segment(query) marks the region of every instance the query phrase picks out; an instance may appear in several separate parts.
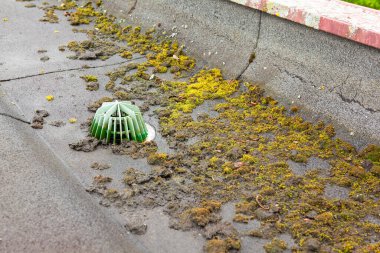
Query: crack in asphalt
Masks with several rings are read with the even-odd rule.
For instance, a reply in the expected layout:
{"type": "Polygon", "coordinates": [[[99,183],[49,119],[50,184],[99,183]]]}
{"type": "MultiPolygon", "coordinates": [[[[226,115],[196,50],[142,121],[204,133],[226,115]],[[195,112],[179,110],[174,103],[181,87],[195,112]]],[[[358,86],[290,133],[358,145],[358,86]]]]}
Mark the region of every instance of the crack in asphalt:
{"type": "Polygon", "coordinates": [[[127,11],[127,15],[128,15],[132,14],[136,7],[138,0],[135,0],[132,6],[128,12],[127,11]]]}
{"type": "Polygon", "coordinates": [[[61,70],[48,71],[48,72],[41,73],[29,75],[18,77],[6,79],[2,79],[1,78],[0,83],[7,82],[11,81],[16,80],[24,79],[32,77],[41,76],[50,74],[66,72],[84,69],[92,69],[101,68],[105,67],[118,65],[130,62],[135,60],[139,60],[140,59],[145,58],[145,56],[140,56],[142,57],[136,57],[136,58],[125,61],[109,64],[102,65],[98,66],[80,67],[67,69],[61,70]]]}
{"type": "Polygon", "coordinates": [[[7,117],[14,119],[23,123],[30,124],[31,124],[30,122],[20,118],[7,113],[0,112],[0,116],[4,116],[7,117]]]}
{"type": "MultiPolygon", "coordinates": [[[[339,91],[335,92],[343,102],[350,103],[350,104],[353,103],[357,104],[363,108],[367,111],[371,113],[371,114],[380,112],[380,110],[375,109],[368,107],[365,106],[362,102],[357,99],[358,93],[357,89],[353,98],[349,98],[343,95],[342,88],[346,85],[350,75],[347,75],[346,79],[342,82],[343,83],[336,88],[339,88],[339,91]]],[[[361,79],[360,83],[362,81],[361,79]]]]}
{"type": "Polygon", "coordinates": [[[242,76],[247,70],[253,61],[255,60],[256,56],[256,52],[258,45],[260,37],[261,29],[262,16],[262,12],[260,12],[258,26],[258,30],[257,35],[256,42],[253,49],[251,54],[250,55],[248,59],[248,61],[246,65],[240,73],[236,78],[236,80],[240,80],[242,76]]]}

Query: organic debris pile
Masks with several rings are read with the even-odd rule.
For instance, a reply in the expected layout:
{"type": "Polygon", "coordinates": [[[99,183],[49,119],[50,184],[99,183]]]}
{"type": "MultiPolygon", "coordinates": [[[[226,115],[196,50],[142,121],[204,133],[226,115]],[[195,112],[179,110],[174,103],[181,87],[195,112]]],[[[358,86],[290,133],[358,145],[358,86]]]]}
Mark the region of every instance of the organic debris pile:
{"type": "MultiPolygon", "coordinates": [[[[153,28],[143,32],[140,27],[122,26],[115,18],[104,14],[99,1],[80,7],[74,1],[66,0],[62,5],[48,9],[68,11],[68,19],[72,25],[91,24],[86,30],[79,30],[88,34],[88,40],[80,42],[72,41],[60,49],[74,51],[73,59],[82,59],[86,56],[104,60],[116,55],[129,59],[136,55],[145,56],[145,62],[125,64],[106,74],[109,80],[105,87],[113,95],[94,102],[88,109],[94,111],[105,101],[116,99],[141,100],[145,108],[158,107],[155,111],[160,121],[160,131],[174,150],[174,154],[157,153],[157,147],[154,142],[142,143],[126,143],[120,146],[111,146],[115,154],[133,156],[137,158],[146,157],[153,170],[147,174],[130,167],[123,176],[125,188],[122,192],[106,187],[111,180],[100,175],[95,178],[94,187],[88,191],[103,195],[105,205],[126,206],[130,208],[150,208],[162,206],[171,218],[171,228],[182,230],[196,229],[204,234],[207,242],[204,248],[206,252],[221,252],[236,251],[240,249],[240,232],[221,221],[220,208],[228,202],[236,203],[234,221],[245,223],[254,220],[260,220],[260,228],[249,232],[249,236],[264,238],[272,240],[264,247],[267,252],[281,252],[290,247],[277,237],[281,234],[290,233],[298,245],[292,248],[296,252],[380,252],[380,225],[369,221],[368,217],[380,218],[380,147],[371,145],[359,152],[352,145],[336,137],[334,127],[320,122],[313,124],[300,117],[296,107],[288,109],[269,96],[257,85],[224,79],[219,69],[203,69],[194,74],[195,60],[185,54],[184,47],[153,28]],[[330,165],[329,169],[309,168],[301,174],[294,172],[289,164],[305,164],[316,158],[324,161],[330,165]],[[206,100],[220,99],[213,109],[218,114],[215,118],[206,113],[194,118],[191,113],[206,100]],[[349,192],[348,198],[330,198],[325,195],[326,185],[345,187],[349,192]],[[175,80],[162,80],[159,75],[168,72],[172,73],[175,80]],[[188,81],[177,81],[189,75],[188,81]],[[194,138],[198,140],[194,143],[187,142],[194,138]]],[[[90,151],[100,144],[89,139],[72,146],[77,150],[90,151]]],[[[87,83],[87,89],[95,92],[98,88],[97,78],[82,77],[87,83]]],[[[54,16],[50,10],[45,16],[54,16]]]]}

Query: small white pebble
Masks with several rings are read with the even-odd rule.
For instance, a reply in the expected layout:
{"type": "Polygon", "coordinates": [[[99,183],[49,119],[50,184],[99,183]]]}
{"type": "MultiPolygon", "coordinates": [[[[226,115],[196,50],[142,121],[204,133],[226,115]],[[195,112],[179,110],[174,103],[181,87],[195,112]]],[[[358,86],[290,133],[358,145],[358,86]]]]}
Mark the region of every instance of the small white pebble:
{"type": "Polygon", "coordinates": [[[296,98],[300,99],[301,97],[301,95],[297,95],[299,96],[296,98]]]}
{"type": "Polygon", "coordinates": [[[210,57],[212,53],[210,52],[208,52],[208,54],[210,57]]]}
{"type": "Polygon", "coordinates": [[[353,131],[349,133],[351,134],[349,135],[354,136],[355,133],[353,131]]]}
{"type": "Polygon", "coordinates": [[[264,70],[268,69],[266,68],[268,67],[263,67],[264,70]]]}
{"type": "Polygon", "coordinates": [[[219,53],[217,52],[213,53],[216,55],[219,53]]]}
{"type": "Polygon", "coordinates": [[[225,62],[222,62],[223,65],[225,65],[225,62]]]}

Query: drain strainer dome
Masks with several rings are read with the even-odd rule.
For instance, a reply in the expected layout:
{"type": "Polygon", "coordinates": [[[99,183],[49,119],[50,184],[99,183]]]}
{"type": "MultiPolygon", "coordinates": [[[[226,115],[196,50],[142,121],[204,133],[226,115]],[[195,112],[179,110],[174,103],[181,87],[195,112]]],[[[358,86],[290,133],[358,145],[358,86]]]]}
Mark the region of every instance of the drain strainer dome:
{"type": "Polygon", "coordinates": [[[140,112],[139,108],[128,101],[115,101],[113,102],[105,102],[96,112],[90,128],[91,135],[100,140],[104,140],[108,143],[118,144],[125,140],[129,141],[130,140],[142,142],[148,138],[148,130],[140,112]]]}

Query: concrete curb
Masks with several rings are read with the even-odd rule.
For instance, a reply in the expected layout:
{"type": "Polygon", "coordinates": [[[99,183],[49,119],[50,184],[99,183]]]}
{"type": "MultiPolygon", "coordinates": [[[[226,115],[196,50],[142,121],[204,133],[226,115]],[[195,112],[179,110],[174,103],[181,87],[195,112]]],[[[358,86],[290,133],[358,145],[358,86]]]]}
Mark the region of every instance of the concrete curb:
{"type": "Polygon", "coordinates": [[[230,1],[252,8],[301,24],[351,40],[380,49],[380,11],[336,0],[316,0],[312,1],[280,0],[230,0],[230,1]]]}

